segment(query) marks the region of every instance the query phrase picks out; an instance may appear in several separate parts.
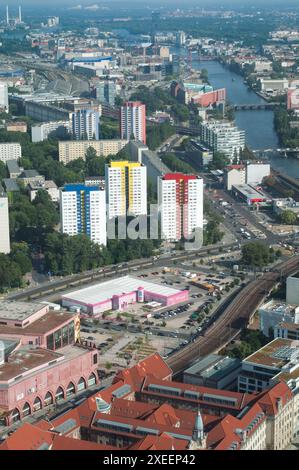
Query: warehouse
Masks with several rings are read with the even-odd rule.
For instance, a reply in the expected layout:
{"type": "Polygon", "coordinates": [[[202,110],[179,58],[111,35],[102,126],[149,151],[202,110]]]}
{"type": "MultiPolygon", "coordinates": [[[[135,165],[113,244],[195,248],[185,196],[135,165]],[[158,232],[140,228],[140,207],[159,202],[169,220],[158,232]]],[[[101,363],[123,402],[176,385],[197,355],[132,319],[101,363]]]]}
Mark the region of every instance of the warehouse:
{"type": "Polygon", "coordinates": [[[148,302],[158,302],[165,306],[171,306],[189,299],[189,290],[179,290],[171,288],[167,286],[163,286],[129,276],[125,276],[120,278],[93,285],[93,286],[78,290],[62,296],[62,306],[67,307],[76,308],[80,309],[81,313],[86,313],[92,315],[98,315],[106,311],[113,310],[124,311],[130,304],[148,302]]]}

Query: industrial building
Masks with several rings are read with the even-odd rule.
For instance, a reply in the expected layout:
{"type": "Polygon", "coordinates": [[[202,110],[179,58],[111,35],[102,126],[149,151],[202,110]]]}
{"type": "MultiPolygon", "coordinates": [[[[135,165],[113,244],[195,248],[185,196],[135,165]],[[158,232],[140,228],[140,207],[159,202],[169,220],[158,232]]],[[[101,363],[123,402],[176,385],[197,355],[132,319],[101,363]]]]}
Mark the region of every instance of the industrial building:
{"type": "Polygon", "coordinates": [[[129,276],[125,276],[120,278],[101,283],[63,295],[62,298],[62,306],[69,307],[78,308],[82,314],[87,314],[96,316],[110,310],[116,310],[125,311],[131,304],[156,301],[165,306],[171,306],[189,299],[189,290],[179,290],[146,281],[129,276]]]}

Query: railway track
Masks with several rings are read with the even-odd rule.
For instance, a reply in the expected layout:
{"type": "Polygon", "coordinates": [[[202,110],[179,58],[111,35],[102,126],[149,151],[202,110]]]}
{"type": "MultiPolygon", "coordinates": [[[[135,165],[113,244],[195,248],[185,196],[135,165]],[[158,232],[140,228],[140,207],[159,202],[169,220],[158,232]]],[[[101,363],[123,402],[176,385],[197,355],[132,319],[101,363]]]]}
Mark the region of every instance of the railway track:
{"type": "Polygon", "coordinates": [[[206,331],[204,336],[200,336],[193,342],[181,350],[166,359],[167,364],[171,367],[174,373],[177,374],[190,365],[199,357],[218,351],[231,341],[248,323],[258,307],[265,298],[281,278],[294,273],[299,270],[299,256],[295,256],[287,261],[279,264],[271,271],[265,274],[260,278],[248,284],[232,301],[225,309],[220,317],[206,331]]]}

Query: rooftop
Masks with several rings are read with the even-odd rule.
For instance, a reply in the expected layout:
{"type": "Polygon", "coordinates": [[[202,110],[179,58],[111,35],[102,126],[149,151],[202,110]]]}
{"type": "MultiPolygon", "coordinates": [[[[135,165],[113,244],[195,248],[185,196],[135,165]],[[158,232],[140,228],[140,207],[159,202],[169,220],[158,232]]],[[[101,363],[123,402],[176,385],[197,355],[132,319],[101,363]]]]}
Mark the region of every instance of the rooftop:
{"type": "Polygon", "coordinates": [[[299,307],[295,305],[287,304],[286,302],[280,301],[270,300],[270,301],[260,307],[260,310],[264,310],[265,311],[283,315],[286,314],[290,315],[294,315],[299,312],[299,307]]]}
{"type": "Polygon", "coordinates": [[[23,335],[40,334],[44,334],[53,330],[62,325],[68,321],[77,314],[65,312],[50,311],[42,317],[23,328],[5,325],[0,325],[0,334],[23,335]]]}
{"type": "Polygon", "coordinates": [[[20,188],[18,184],[16,179],[8,178],[4,178],[3,181],[3,183],[7,192],[18,191],[20,191],[20,188]]]}
{"type": "Polygon", "coordinates": [[[221,377],[225,376],[232,370],[236,369],[240,364],[240,360],[228,357],[220,356],[215,354],[211,354],[203,358],[197,362],[192,366],[188,369],[184,373],[197,375],[206,378],[220,379],[221,377]]]}
{"type": "Polygon", "coordinates": [[[163,296],[168,296],[176,294],[180,291],[179,290],[149,282],[142,279],[137,279],[130,276],[125,276],[120,278],[97,284],[86,288],[71,292],[68,294],[62,296],[62,299],[68,299],[90,305],[102,302],[114,296],[112,295],[120,295],[136,291],[141,287],[148,291],[159,294],[163,296]]]}
{"type": "Polygon", "coordinates": [[[11,354],[7,362],[0,366],[0,382],[13,380],[16,381],[22,379],[24,375],[31,375],[31,373],[36,373],[35,369],[44,366],[44,368],[50,367],[58,362],[68,361],[86,354],[88,349],[82,346],[74,345],[69,345],[60,349],[58,353],[50,350],[38,348],[34,349],[30,349],[29,347],[24,347],[11,354]]]}
{"type": "Polygon", "coordinates": [[[31,302],[13,301],[5,300],[0,302],[0,319],[13,320],[24,320],[45,307],[46,306],[42,304],[37,302],[31,302]]]}
{"type": "Polygon", "coordinates": [[[253,363],[278,368],[280,368],[299,357],[299,341],[295,341],[287,339],[280,338],[276,338],[251,355],[244,359],[245,362],[253,363]]]}

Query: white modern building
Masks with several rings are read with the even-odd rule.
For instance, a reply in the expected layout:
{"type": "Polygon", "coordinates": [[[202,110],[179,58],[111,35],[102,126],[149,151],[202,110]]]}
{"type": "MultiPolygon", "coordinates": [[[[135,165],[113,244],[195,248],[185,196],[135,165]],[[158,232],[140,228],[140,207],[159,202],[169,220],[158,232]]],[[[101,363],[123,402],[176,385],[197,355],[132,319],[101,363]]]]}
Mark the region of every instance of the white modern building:
{"type": "Polygon", "coordinates": [[[146,145],[146,109],[144,104],[140,102],[132,102],[128,101],[121,108],[120,118],[121,138],[124,139],[130,140],[133,135],[135,140],[141,141],[146,145]]]}
{"type": "Polygon", "coordinates": [[[109,220],[115,217],[122,217],[128,215],[133,215],[135,216],[147,214],[147,171],[146,167],[138,162],[118,161],[113,161],[105,167],[105,177],[106,197],[108,206],[107,211],[109,220]]]}
{"type": "Polygon", "coordinates": [[[60,189],[60,208],[61,232],[72,236],[80,234],[85,234],[95,243],[106,246],[106,204],[105,191],[98,187],[88,186],[81,184],[69,184],[60,189]]]}
{"type": "Polygon", "coordinates": [[[280,301],[270,300],[259,308],[259,312],[260,329],[265,336],[269,336],[271,332],[271,328],[274,331],[275,326],[280,322],[291,323],[299,324],[299,306],[288,304],[284,302],[280,301]]]}
{"type": "Polygon", "coordinates": [[[205,121],[200,124],[201,132],[201,138],[202,142],[210,147],[215,152],[220,152],[224,154],[229,158],[231,162],[236,158],[238,159],[240,155],[240,151],[244,149],[245,145],[245,131],[237,128],[233,123],[226,121],[205,121]]]}
{"type": "Polygon", "coordinates": [[[10,244],[9,223],[8,199],[5,194],[1,193],[0,194],[0,253],[2,253],[6,254],[10,253],[10,244]]]}
{"type": "Polygon", "coordinates": [[[238,185],[244,185],[246,182],[246,170],[245,165],[230,165],[225,168],[224,173],[224,183],[227,190],[232,190],[232,187],[238,185]]]}
{"type": "Polygon", "coordinates": [[[270,164],[271,163],[257,162],[248,162],[246,166],[246,183],[250,185],[256,185],[261,184],[264,178],[270,176],[271,171],[270,164]]]}
{"type": "Polygon", "coordinates": [[[299,277],[297,276],[290,276],[287,278],[286,299],[287,304],[291,304],[299,306],[299,277]]]}
{"type": "Polygon", "coordinates": [[[51,122],[47,122],[38,124],[31,127],[31,134],[32,142],[38,142],[46,140],[51,136],[60,137],[67,134],[70,130],[70,121],[53,121],[51,122]]]}
{"type": "Polygon", "coordinates": [[[21,151],[21,147],[20,143],[0,143],[0,161],[4,162],[5,163],[9,160],[19,160],[22,156],[21,151]]]}
{"type": "Polygon", "coordinates": [[[77,140],[85,139],[83,140],[99,140],[99,112],[92,110],[81,109],[72,113],[71,118],[71,132],[77,140]]]}
{"type": "Polygon", "coordinates": [[[183,238],[187,239],[191,237],[195,229],[203,230],[203,179],[194,175],[187,175],[180,173],[169,173],[158,178],[158,202],[161,225],[161,237],[166,240],[177,241],[183,238]]]}
{"type": "Polygon", "coordinates": [[[8,91],[8,84],[5,82],[0,82],[0,109],[1,109],[8,113],[9,111],[8,91]]]}

